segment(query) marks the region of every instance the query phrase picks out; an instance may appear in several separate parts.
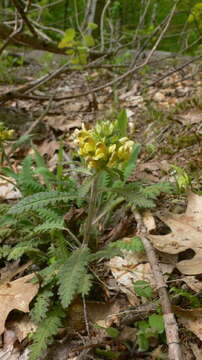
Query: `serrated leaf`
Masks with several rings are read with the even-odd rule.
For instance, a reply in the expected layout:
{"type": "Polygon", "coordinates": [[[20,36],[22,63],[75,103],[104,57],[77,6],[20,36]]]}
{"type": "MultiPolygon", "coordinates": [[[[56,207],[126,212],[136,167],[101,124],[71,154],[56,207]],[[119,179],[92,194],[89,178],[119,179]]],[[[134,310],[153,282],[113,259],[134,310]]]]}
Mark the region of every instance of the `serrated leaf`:
{"type": "Polygon", "coordinates": [[[96,252],[96,253],[90,255],[91,262],[92,261],[102,258],[107,259],[113,258],[112,257],[120,255],[118,256],[122,255],[121,254],[120,250],[114,246],[110,246],[106,248],[96,252]]]}
{"type": "Polygon", "coordinates": [[[80,248],[72,253],[72,254],[61,268],[58,274],[59,286],[59,294],[63,308],[67,308],[69,306],[75,294],[80,292],[80,287],[81,283],[80,282],[84,275],[86,271],[86,267],[88,263],[89,259],[89,248],[80,248]]]}
{"type": "Polygon", "coordinates": [[[63,220],[60,221],[46,222],[37,226],[33,229],[33,234],[37,234],[42,233],[49,232],[53,230],[63,230],[64,228],[64,224],[63,220]]]}
{"type": "Polygon", "coordinates": [[[29,196],[26,197],[20,201],[15,205],[9,209],[8,214],[21,214],[26,212],[30,210],[32,210],[49,205],[53,205],[59,202],[65,202],[69,200],[71,200],[75,197],[70,196],[69,193],[63,192],[52,191],[50,192],[40,192],[36,194],[29,196]]]}
{"type": "Polygon", "coordinates": [[[114,243],[113,246],[115,246],[121,249],[123,249],[129,251],[139,252],[143,252],[145,251],[144,246],[140,238],[136,236],[132,238],[124,238],[123,240],[119,240],[114,243]]]}
{"type": "Polygon", "coordinates": [[[91,288],[92,284],[92,278],[93,278],[91,274],[84,274],[83,279],[82,277],[80,285],[79,294],[80,292],[82,296],[84,296],[88,295],[89,292],[91,288]]]}
{"type": "Polygon", "coordinates": [[[58,330],[62,325],[62,323],[61,318],[65,316],[64,315],[63,311],[59,308],[55,307],[53,310],[48,313],[46,318],[38,327],[32,338],[33,340],[33,344],[28,348],[30,349],[29,360],[38,360],[43,353],[43,351],[47,348],[49,344],[51,344],[53,340],[53,336],[57,334],[58,330]]]}
{"type": "Polygon", "coordinates": [[[54,295],[53,294],[50,290],[46,289],[44,289],[38,295],[33,308],[32,309],[30,313],[31,317],[31,319],[37,323],[40,323],[46,316],[50,302],[50,298],[54,295]]]}

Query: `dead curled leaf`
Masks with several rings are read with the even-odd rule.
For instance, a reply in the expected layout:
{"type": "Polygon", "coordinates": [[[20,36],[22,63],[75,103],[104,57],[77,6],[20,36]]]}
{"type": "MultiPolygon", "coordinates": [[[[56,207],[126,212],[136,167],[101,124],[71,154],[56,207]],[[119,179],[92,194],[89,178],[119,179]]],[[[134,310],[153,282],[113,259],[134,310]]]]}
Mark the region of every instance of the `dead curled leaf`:
{"type": "Polygon", "coordinates": [[[0,336],[4,331],[5,327],[5,323],[8,315],[11,311],[15,309],[19,310],[23,312],[29,312],[29,304],[36,295],[39,289],[39,285],[35,283],[31,283],[30,281],[34,276],[34,274],[30,274],[25,276],[11,282],[7,282],[7,283],[0,286],[0,301],[1,305],[0,318],[0,336]]]}
{"type": "Polygon", "coordinates": [[[170,215],[166,217],[160,219],[171,228],[171,233],[164,235],[147,235],[152,242],[154,247],[160,251],[170,254],[177,254],[191,248],[194,252],[194,256],[190,259],[183,260],[178,262],[176,266],[179,271],[184,274],[191,275],[202,274],[202,206],[202,196],[190,192],[188,199],[188,203],[186,211],[184,214],[176,215],[170,215]]]}
{"type": "MultiPolygon", "coordinates": [[[[123,250],[123,257],[117,256],[113,257],[109,262],[109,267],[121,290],[126,294],[131,305],[135,306],[140,304],[139,298],[136,295],[134,289],[134,282],[141,280],[147,281],[155,290],[155,282],[152,274],[151,267],[146,257],[145,253],[141,253],[123,250]]],[[[163,261],[159,263],[163,273],[167,274],[172,272],[175,266],[174,264],[168,264],[163,261]]],[[[129,238],[124,238],[123,241],[128,242],[129,238]]]]}
{"type": "Polygon", "coordinates": [[[191,331],[202,341],[202,308],[188,309],[182,309],[181,307],[175,306],[174,309],[173,309],[178,318],[178,319],[184,327],[191,331]]]}

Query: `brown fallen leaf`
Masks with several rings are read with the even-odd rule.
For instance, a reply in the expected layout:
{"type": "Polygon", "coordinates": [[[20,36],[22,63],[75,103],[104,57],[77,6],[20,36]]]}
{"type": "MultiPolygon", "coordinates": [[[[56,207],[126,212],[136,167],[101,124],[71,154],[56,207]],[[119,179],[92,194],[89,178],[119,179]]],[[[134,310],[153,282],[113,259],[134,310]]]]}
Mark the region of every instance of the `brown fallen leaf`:
{"type": "MultiPolygon", "coordinates": [[[[139,305],[140,301],[135,293],[134,286],[134,282],[141,280],[147,281],[155,290],[156,286],[151,269],[151,267],[145,254],[146,253],[141,253],[123,250],[123,257],[117,256],[113,257],[109,262],[108,265],[122,292],[126,294],[131,305],[135,306],[139,305]]],[[[172,272],[175,266],[170,260],[169,264],[164,262],[164,260],[160,262],[160,266],[163,273],[164,274],[168,274],[172,272]]],[[[122,240],[126,242],[126,243],[130,241],[130,238],[123,238],[122,240]]],[[[166,279],[169,275],[165,275],[166,279]]]]}
{"type": "Polygon", "coordinates": [[[15,200],[21,198],[22,195],[21,195],[20,191],[16,188],[14,184],[9,181],[13,181],[11,178],[7,177],[5,177],[5,180],[1,179],[0,186],[0,199],[7,200],[15,200]]]}
{"type": "Polygon", "coordinates": [[[40,285],[29,282],[34,276],[34,274],[30,274],[11,282],[7,282],[6,284],[0,286],[0,301],[1,305],[0,320],[0,336],[4,331],[5,327],[5,323],[8,315],[11,311],[15,309],[19,310],[23,312],[29,312],[29,304],[36,295],[40,285]]]}
{"type": "Polygon", "coordinates": [[[161,220],[170,227],[171,233],[164,235],[150,235],[148,236],[152,242],[155,248],[163,252],[170,254],[177,254],[184,251],[188,249],[192,249],[195,254],[191,259],[183,260],[177,263],[176,267],[181,273],[189,275],[194,275],[202,273],[202,205],[202,196],[190,192],[188,199],[188,203],[186,211],[184,214],[176,215],[178,214],[172,215],[172,214],[167,217],[162,217],[161,220]]]}
{"type": "MultiPolygon", "coordinates": [[[[81,126],[82,119],[78,116],[72,120],[71,119],[67,119],[67,117],[63,115],[56,115],[58,116],[51,117],[47,117],[45,120],[47,121],[48,125],[55,129],[55,130],[68,131],[73,128],[80,128],[81,126]]],[[[75,111],[80,111],[81,109],[79,108],[75,109],[75,111]]],[[[68,110],[67,113],[68,115],[68,110]]]]}
{"type": "Polygon", "coordinates": [[[111,327],[113,323],[117,324],[119,323],[119,319],[118,315],[120,311],[120,307],[121,307],[118,301],[117,301],[113,303],[90,302],[87,303],[87,307],[89,318],[92,322],[92,323],[96,324],[105,328],[111,327]]]}
{"type": "Polygon", "coordinates": [[[202,341],[202,308],[188,309],[183,309],[177,306],[174,306],[174,311],[177,316],[179,321],[181,322],[184,327],[192,332],[202,341]]]}
{"type": "Polygon", "coordinates": [[[195,357],[195,360],[201,360],[202,358],[202,349],[199,349],[198,345],[195,343],[191,343],[190,346],[193,353],[195,357]]]}
{"type": "Polygon", "coordinates": [[[197,293],[202,292],[202,282],[199,280],[194,276],[186,276],[183,278],[182,279],[191,289],[197,293]]]}
{"type": "Polygon", "coordinates": [[[156,228],[155,220],[151,212],[149,211],[145,211],[143,216],[143,220],[144,224],[149,232],[150,231],[157,229],[156,228]]]}
{"type": "Polygon", "coordinates": [[[12,321],[10,321],[7,327],[8,327],[13,330],[17,338],[20,343],[26,338],[28,334],[35,332],[37,328],[36,324],[32,321],[31,320],[28,314],[25,314],[19,319],[12,321]]]}
{"type": "Polygon", "coordinates": [[[197,109],[193,108],[187,111],[183,114],[178,115],[177,118],[179,121],[185,125],[193,124],[197,123],[201,123],[202,119],[202,114],[200,109],[197,109]]]}

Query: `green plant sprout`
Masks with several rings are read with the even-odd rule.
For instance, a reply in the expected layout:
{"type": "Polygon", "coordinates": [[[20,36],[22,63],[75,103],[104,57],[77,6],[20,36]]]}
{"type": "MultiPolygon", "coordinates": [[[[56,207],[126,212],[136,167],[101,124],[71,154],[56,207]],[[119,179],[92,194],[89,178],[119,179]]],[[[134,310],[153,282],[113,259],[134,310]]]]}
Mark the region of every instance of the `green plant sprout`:
{"type": "Polygon", "coordinates": [[[178,166],[174,165],[171,166],[171,167],[174,171],[175,178],[176,182],[177,188],[180,193],[188,191],[188,190],[191,186],[191,181],[190,177],[186,171],[182,168],[178,166]]]}
{"type": "Polygon", "coordinates": [[[2,165],[5,158],[9,163],[9,159],[6,153],[5,146],[7,142],[8,141],[12,139],[14,134],[14,130],[8,129],[5,127],[3,123],[0,123],[0,152],[1,156],[0,163],[2,165]]]}

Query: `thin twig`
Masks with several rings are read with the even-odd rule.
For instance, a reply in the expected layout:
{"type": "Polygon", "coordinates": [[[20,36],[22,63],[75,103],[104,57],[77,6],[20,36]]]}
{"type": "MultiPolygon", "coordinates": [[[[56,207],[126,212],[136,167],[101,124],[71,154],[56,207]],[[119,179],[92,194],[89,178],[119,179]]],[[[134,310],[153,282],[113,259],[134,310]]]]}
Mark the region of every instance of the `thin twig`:
{"type": "Polygon", "coordinates": [[[87,309],[85,298],[85,296],[82,296],[83,306],[84,319],[86,328],[86,331],[89,338],[90,340],[90,331],[88,318],[87,309]]]}
{"type": "Polygon", "coordinates": [[[176,321],[175,317],[172,311],[171,305],[167,291],[167,287],[161,272],[157,256],[154,248],[150,241],[147,237],[147,230],[144,224],[141,216],[138,211],[134,211],[135,218],[137,222],[138,228],[138,233],[143,243],[145,250],[147,256],[149,261],[154,278],[158,292],[163,314],[164,321],[168,347],[169,355],[169,360],[182,360],[182,354],[180,346],[180,342],[178,332],[178,325],[176,321]]]}
{"type": "Polygon", "coordinates": [[[79,240],[71,231],[68,227],[65,227],[64,230],[68,232],[68,233],[80,248],[81,244],[79,240]]]}
{"type": "Polygon", "coordinates": [[[20,33],[23,27],[23,24],[22,21],[19,27],[19,28],[13,30],[13,32],[9,35],[0,49],[0,56],[2,53],[5,49],[9,43],[12,38],[19,33],[20,33]]]}
{"type": "Polygon", "coordinates": [[[27,26],[31,32],[35,37],[39,37],[38,36],[33,26],[28,19],[26,14],[25,13],[21,3],[17,0],[12,0],[12,1],[14,5],[21,17],[23,21],[27,26]]]}
{"type": "Polygon", "coordinates": [[[33,122],[29,128],[24,134],[24,136],[25,136],[29,135],[38,124],[42,121],[49,111],[52,103],[53,97],[54,96],[50,96],[49,101],[47,106],[41,115],[33,122]]]}
{"type": "Polygon", "coordinates": [[[149,84],[144,87],[143,87],[142,91],[147,88],[150,87],[154,86],[155,85],[159,82],[165,79],[171,75],[172,75],[177,72],[181,70],[187,66],[200,59],[201,57],[202,59],[202,55],[200,55],[190,60],[183,64],[171,71],[165,74],[161,77],[153,82],[149,84]]]}

